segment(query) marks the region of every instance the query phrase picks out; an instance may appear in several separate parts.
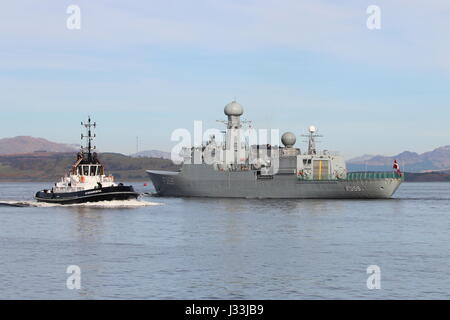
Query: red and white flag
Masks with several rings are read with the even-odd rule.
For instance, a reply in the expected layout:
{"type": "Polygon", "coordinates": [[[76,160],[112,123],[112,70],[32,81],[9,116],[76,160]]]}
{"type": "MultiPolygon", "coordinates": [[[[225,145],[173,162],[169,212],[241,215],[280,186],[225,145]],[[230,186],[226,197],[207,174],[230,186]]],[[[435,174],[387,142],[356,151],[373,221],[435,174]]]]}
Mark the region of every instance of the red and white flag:
{"type": "Polygon", "coordinates": [[[393,169],[396,170],[397,173],[401,174],[400,166],[398,162],[396,161],[398,160],[394,160],[393,169]]]}

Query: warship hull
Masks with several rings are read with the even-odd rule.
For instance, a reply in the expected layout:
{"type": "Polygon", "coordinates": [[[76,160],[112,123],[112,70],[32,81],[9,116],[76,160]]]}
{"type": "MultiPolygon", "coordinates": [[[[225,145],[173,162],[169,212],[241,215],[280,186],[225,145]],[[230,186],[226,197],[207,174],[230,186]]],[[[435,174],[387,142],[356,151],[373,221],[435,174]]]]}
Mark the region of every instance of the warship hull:
{"type": "Polygon", "coordinates": [[[231,198],[303,199],[384,199],[391,198],[402,182],[402,178],[398,177],[378,179],[338,180],[299,180],[295,174],[276,174],[272,176],[260,176],[257,171],[215,171],[212,166],[204,164],[184,165],[182,172],[147,171],[150,177],[158,195],[162,196],[183,197],[208,197],[231,198]]]}

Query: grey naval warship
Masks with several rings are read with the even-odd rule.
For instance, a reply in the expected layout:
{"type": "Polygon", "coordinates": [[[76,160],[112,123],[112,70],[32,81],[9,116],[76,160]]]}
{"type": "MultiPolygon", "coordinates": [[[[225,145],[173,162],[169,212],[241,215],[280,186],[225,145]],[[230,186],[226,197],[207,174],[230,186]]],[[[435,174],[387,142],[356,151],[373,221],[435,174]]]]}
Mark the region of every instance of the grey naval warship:
{"type": "Polygon", "coordinates": [[[215,136],[211,136],[209,140],[201,145],[183,149],[180,155],[184,158],[179,172],[155,171],[147,170],[158,196],[193,197],[264,198],[321,199],[380,199],[391,198],[404,179],[400,170],[387,172],[347,172],[345,161],[340,155],[326,151],[316,151],[317,128],[310,126],[308,131],[308,150],[304,152],[294,146],[297,138],[292,132],[285,132],[280,139],[284,146],[249,144],[247,140],[242,142],[242,128],[245,121],[241,121],[243,107],[235,101],[225,106],[224,112],[229,120],[223,122],[227,125],[227,130],[223,132],[224,136],[223,142],[216,141],[215,136]]]}

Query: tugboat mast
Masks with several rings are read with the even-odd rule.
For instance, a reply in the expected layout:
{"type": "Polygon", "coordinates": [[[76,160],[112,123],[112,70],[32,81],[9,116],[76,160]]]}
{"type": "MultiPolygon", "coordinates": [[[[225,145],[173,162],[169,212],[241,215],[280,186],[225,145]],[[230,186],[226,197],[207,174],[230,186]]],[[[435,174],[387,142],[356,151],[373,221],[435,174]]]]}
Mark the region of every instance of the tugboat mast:
{"type": "Polygon", "coordinates": [[[90,115],[88,118],[88,122],[86,123],[81,122],[81,125],[85,127],[87,132],[87,135],[85,135],[81,134],[81,139],[85,139],[87,140],[86,147],[82,147],[82,152],[87,155],[87,159],[86,159],[90,164],[93,160],[93,156],[91,151],[95,149],[95,146],[92,145],[92,142],[96,136],[94,133],[92,136],[92,132],[91,128],[96,128],[96,122],[92,123],[91,120],[90,115]]]}

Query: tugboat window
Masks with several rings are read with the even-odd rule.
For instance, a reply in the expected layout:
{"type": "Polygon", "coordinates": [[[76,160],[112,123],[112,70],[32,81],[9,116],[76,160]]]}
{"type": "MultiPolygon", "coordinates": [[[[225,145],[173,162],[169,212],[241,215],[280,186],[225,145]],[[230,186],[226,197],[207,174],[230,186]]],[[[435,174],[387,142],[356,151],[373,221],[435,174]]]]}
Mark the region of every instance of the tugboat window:
{"type": "Polygon", "coordinates": [[[89,166],[83,166],[83,175],[88,176],[89,174],[89,166]]]}

